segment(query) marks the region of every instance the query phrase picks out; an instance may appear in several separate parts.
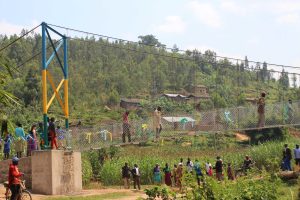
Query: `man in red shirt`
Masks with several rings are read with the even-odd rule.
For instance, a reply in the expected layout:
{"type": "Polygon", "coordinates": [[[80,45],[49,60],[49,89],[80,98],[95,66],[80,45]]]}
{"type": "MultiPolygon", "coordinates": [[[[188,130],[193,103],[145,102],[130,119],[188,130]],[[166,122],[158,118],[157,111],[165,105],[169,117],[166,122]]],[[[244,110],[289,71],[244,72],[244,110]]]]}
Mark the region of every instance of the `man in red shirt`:
{"type": "Polygon", "coordinates": [[[17,200],[19,198],[20,190],[21,184],[20,186],[21,181],[20,178],[23,174],[24,173],[20,173],[17,166],[18,164],[19,159],[17,157],[13,157],[12,162],[9,167],[8,181],[9,187],[11,191],[12,194],[10,199],[13,200],[17,200]]]}
{"type": "Polygon", "coordinates": [[[128,118],[129,114],[129,111],[126,111],[123,115],[123,130],[122,139],[124,144],[126,141],[126,134],[128,137],[128,142],[131,142],[131,139],[130,126],[128,118]]]}

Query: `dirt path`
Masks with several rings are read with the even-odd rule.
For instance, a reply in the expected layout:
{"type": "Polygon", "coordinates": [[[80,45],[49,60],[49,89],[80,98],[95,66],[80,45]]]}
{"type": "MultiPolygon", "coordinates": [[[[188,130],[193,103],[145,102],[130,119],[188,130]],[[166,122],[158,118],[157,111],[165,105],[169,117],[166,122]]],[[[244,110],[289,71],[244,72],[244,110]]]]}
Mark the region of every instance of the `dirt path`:
{"type": "MultiPolygon", "coordinates": [[[[50,197],[63,197],[67,196],[82,197],[94,195],[102,195],[106,194],[121,193],[125,195],[120,199],[125,200],[135,200],[140,197],[146,198],[146,196],[143,191],[132,190],[124,189],[113,189],[110,188],[106,189],[88,190],[81,190],[83,191],[77,194],[67,195],[54,195],[50,197]]],[[[45,199],[50,196],[44,195],[34,195],[34,200],[41,200],[45,199]]]]}
{"type": "Polygon", "coordinates": [[[246,135],[241,133],[236,133],[235,136],[236,136],[236,140],[239,141],[249,141],[250,138],[246,135]]]}
{"type": "MultiPolygon", "coordinates": [[[[124,194],[122,198],[119,199],[126,200],[135,200],[140,197],[146,198],[146,196],[143,191],[132,190],[122,189],[117,189],[107,188],[107,189],[87,190],[82,190],[82,192],[76,194],[66,195],[55,195],[51,196],[47,195],[42,195],[34,194],[32,195],[33,199],[34,200],[42,200],[46,199],[50,197],[64,197],[68,196],[77,197],[82,197],[94,195],[101,195],[108,194],[119,193],[124,194]]],[[[5,199],[4,193],[5,195],[5,189],[2,184],[1,186],[0,184],[0,200],[5,199]]]]}

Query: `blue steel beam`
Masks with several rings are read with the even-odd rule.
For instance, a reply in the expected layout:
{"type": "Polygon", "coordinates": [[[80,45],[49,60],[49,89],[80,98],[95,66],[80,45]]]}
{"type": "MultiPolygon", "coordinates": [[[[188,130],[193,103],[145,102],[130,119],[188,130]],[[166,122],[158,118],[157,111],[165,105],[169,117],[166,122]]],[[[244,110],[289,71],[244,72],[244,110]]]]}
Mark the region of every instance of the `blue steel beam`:
{"type": "MultiPolygon", "coordinates": [[[[46,69],[54,57],[55,56],[55,52],[53,52],[46,63],[46,69]]],[[[57,52],[64,43],[63,39],[57,47],[56,46],[56,50],[57,52]]]]}
{"type": "Polygon", "coordinates": [[[49,38],[50,43],[53,49],[57,59],[63,72],[63,73],[65,77],[65,73],[64,68],[57,52],[53,42],[51,38],[51,36],[47,28],[46,27],[46,32],[49,38]]]}
{"type": "Polygon", "coordinates": [[[64,36],[64,35],[60,33],[46,24],[47,28],[50,29],[50,30],[63,38],[64,36]]]}

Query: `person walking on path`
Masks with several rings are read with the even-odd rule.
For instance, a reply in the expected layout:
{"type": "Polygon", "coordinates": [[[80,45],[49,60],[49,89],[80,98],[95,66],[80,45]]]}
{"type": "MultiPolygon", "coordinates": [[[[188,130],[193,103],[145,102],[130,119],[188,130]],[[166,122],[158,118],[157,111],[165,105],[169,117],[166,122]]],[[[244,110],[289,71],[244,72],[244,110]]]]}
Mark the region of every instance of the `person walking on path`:
{"type": "Polygon", "coordinates": [[[285,144],[284,146],[283,155],[284,169],[290,171],[292,171],[291,164],[292,154],[291,150],[288,146],[288,144],[285,144]]]}
{"type": "Polygon", "coordinates": [[[176,174],[177,170],[177,166],[178,165],[174,164],[174,168],[172,170],[173,186],[176,186],[177,184],[177,175],[176,174]]]}
{"type": "Polygon", "coordinates": [[[156,139],[159,139],[160,138],[160,134],[162,130],[161,115],[162,115],[161,112],[161,107],[159,106],[155,109],[154,114],[154,126],[156,133],[156,139]]]}
{"type": "Polygon", "coordinates": [[[209,161],[208,160],[205,164],[205,169],[207,176],[211,165],[209,161]]]}
{"type": "Polygon", "coordinates": [[[298,169],[300,172],[300,149],[298,144],[296,144],[296,146],[294,150],[295,163],[297,167],[298,165],[298,169]]]}
{"type": "Polygon", "coordinates": [[[232,163],[228,163],[227,170],[228,181],[229,180],[235,180],[235,178],[231,164],[232,163]]]}
{"type": "Polygon", "coordinates": [[[129,165],[128,167],[128,163],[124,163],[126,164],[122,167],[122,177],[124,184],[124,188],[126,189],[130,189],[130,170],[131,172],[129,165]]]}
{"type": "Polygon", "coordinates": [[[161,182],[161,173],[159,164],[156,164],[155,168],[153,169],[154,183],[155,184],[159,184],[160,186],[161,182]]]}
{"type": "Polygon", "coordinates": [[[133,179],[134,183],[134,188],[135,190],[137,185],[138,189],[139,190],[141,189],[140,184],[140,179],[141,173],[139,169],[137,164],[134,164],[134,168],[132,170],[133,179]]]}
{"type": "Polygon", "coordinates": [[[56,134],[55,122],[55,118],[53,116],[50,120],[49,125],[49,131],[51,139],[51,149],[54,149],[54,146],[57,150],[58,148],[56,134]]]}
{"type": "Polygon", "coordinates": [[[258,123],[257,127],[260,128],[264,127],[265,125],[265,98],[266,94],[267,93],[263,92],[262,91],[261,96],[258,101],[257,103],[258,109],[257,108],[258,116],[258,123]]]}
{"type": "Polygon", "coordinates": [[[217,180],[220,181],[223,179],[223,173],[222,175],[223,171],[223,162],[221,158],[219,157],[221,156],[217,156],[217,160],[215,165],[216,175],[217,180]]]}
{"type": "Polygon", "coordinates": [[[165,174],[164,180],[166,185],[168,186],[172,186],[172,182],[171,178],[172,174],[171,176],[171,170],[167,162],[164,169],[163,167],[164,176],[165,174]]]}
{"type": "Polygon", "coordinates": [[[183,170],[183,165],[181,162],[178,167],[176,172],[177,178],[177,187],[178,185],[180,192],[182,189],[182,184],[183,170]]]}
{"type": "Polygon", "coordinates": [[[20,183],[21,183],[20,177],[24,174],[22,173],[20,173],[18,167],[18,163],[19,159],[16,157],[15,156],[12,160],[12,162],[9,166],[8,181],[9,188],[12,194],[11,195],[11,200],[15,200],[19,199],[19,196],[21,187],[20,183]]]}
{"type": "Polygon", "coordinates": [[[189,157],[187,160],[186,167],[188,168],[186,168],[188,173],[192,173],[193,171],[193,163],[189,157]]]}
{"type": "Polygon", "coordinates": [[[24,153],[25,141],[25,133],[23,128],[22,127],[21,123],[18,122],[17,124],[17,128],[15,130],[15,138],[16,136],[15,145],[15,150],[18,158],[21,158],[22,156],[23,151],[24,153]]]}
{"type": "Polygon", "coordinates": [[[200,185],[200,177],[203,177],[202,170],[201,172],[200,162],[196,159],[195,161],[194,168],[196,175],[198,185],[200,185]]]}
{"type": "Polygon", "coordinates": [[[129,118],[129,111],[126,111],[123,115],[123,130],[122,139],[124,144],[126,141],[126,134],[128,138],[128,142],[131,142],[131,138],[130,127],[128,116],[129,118]]]}

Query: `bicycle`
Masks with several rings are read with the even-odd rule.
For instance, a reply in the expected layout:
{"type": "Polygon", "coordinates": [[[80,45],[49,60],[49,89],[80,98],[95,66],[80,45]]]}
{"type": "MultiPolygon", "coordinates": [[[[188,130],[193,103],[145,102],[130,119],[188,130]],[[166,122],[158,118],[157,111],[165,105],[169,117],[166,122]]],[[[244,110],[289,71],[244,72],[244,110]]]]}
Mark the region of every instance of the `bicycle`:
{"type": "MultiPolygon", "coordinates": [[[[21,185],[20,189],[20,193],[18,199],[19,200],[32,200],[32,198],[31,194],[26,188],[25,184],[25,180],[21,180],[20,187],[21,185]]],[[[10,200],[11,196],[11,191],[8,184],[8,181],[6,181],[5,183],[4,181],[4,186],[6,189],[5,199],[8,200],[10,200]]]]}

